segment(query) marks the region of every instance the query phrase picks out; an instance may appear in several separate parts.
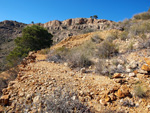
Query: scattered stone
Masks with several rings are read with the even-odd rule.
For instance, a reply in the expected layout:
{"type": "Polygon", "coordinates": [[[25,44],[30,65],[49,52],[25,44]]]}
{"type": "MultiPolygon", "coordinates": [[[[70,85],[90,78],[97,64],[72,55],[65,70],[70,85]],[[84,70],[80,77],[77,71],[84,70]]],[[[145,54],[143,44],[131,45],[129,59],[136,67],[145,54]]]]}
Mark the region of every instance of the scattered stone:
{"type": "Polygon", "coordinates": [[[145,71],[150,71],[150,66],[149,66],[145,64],[143,65],[142,65],[141,69],[145,71]]]}
{"type": "Polygon", "coordinates": [[[4,110],[2,106],[0,106],[0,113],[4,113],[4,110]]]}
{"type": "Polygon", "coordinates": [[[116,73],[111,77],[114,78],[121,78],[121,73],[116,73]]]}
{"type": "Polygon", "coordinates": [[[126,72],[128,72],[128,73],[132,72],[132,70],[128,68],[127,67],[126,72]]]}
{"type": "Polygon", "coordinates": [[[16,81],[10,81],[8,85],[11,86],[12,86],[16,83],[18,82],[16,81]]]}
{"type": "Polygon", "coordinates": [[[127,83],[126,79],[115,79],[114,81],[117,83],[124,84],[126,81],[127,83]]]}
{"type": "Polygon", "coordinates": [[[3,106],[9,105],[9,95],[3,95],[0,99],[0,105],[5,105],[3,106]]]}
{"type": "Polygon", "coordinates": [[[150,58],[146,58],[144,59],[146,63],[146,64],[150,66],[150,58]]]}
{"type": "Polygon", "coordinates": [[[134,70],[134,73],[135,75],[139,73],[138,72],[137,70],[134,70]]]}
{"type": "Polygon", "coordinates": [[[78,97],[74,96],[73,95],[72,100],[76,100],[77,98],[78,97]]]}
{"type": "Polygon", "coordinates": [[[136,77],[136,74],[134,73],[129,73],[129,77],[136,77]]]}
{"type": "Polygon", "coordinates": [[[82,73],[86,73],[86,69],[85,68],[81,68],[80,72],[82,73]]]}
{"type": "Polygon", "coordinates": [[[132,100],[124,99],[126,100],[122,99],[121,98],[120,102],[122,106],[134,107],[135,105],[135,104],[132,100]]]}
{"type": "Polygon", "coordinates": [[[111,101],[115,101],[117,98],[115,94],[113,93],[112,92],[109,96],[111,100],[111,101]]]}
{"type": "Polygon", "coordinates": [[[107,102],[103,99],[100,99],[100,104],[101,104],[105,106],[107,106],[107,102]]]}
{"type": "Polygon", "coordinates": [[[24,92],[22,92],[18,94],[20,95],[18,96],[23,97],[25,95],[24,92]]]}
{"type": "Polygon", "coordinates": [[[139,107],[139,103],[137,103],[136,102],[135,107],[139,107]]]}
{"type": "Polygon", "coordinates": [[[111,98],[107,95],[105,95],[104,98],[106,102],[110,102],[111,100],[111,98]]]}
{"type": "Polygon", "coordinates": [[[130,61],[129,68],[132,69],[136,69],[138,67],[138,63],[134,61],[132,61],[131,63],[130,61]]]}
{"type": "Polygon", "coordinates": [[[40,100],[40,96],[37,96],[33,98],[33,103],[38,103],[40,100]]]}
{"type": "Polygon", "coordinates": [[[121,87],[116,85],[111,88],[110,89],[108,93],[107,92],[108,95],[112,93],[114,93],[121,87]]]}
{"type": "Polygon", "coordinates": [[[147,105],[147,108],[149,112],[150,110],[150,105],[147,105]]]}
{"type": "Polygon", "coordinates": [[[125,85],[121,86],[121,87],[115,94],[116,96],[120,98],[124,98],[128,96],[129,97],[131,97],[131,95],[129,91],[129,88],[125,85]]]}
{"type": "Polygon", "coordinates": [[[117,68],[121,73],[124,69],[124,67],[120,64],[118,64],[117,68]]]}
{"type": "Polygon", "coordinates": [[[68,66],[68,63],[66,62],[65,61],[64,66],[68,66]]]}

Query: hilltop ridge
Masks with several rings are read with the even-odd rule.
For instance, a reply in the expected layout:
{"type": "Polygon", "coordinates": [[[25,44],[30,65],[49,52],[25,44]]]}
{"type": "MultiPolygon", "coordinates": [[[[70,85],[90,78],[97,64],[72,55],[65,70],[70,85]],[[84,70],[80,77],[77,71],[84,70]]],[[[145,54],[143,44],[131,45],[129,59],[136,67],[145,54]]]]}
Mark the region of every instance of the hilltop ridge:
{"type": "Polygon", "coordinates": [[[112,21],[107,20],[103,19],[99,19],[85,18],[76,18],[72,19],[69,19],[62,21],[55,20],[47,22],[47,23],[42,24],[42,26],[46,28],[47,30],[48,28],[48,31],[54,35],[54,38],[53,38],[56,43],[59,42],[65,38],[69,36],[77,35],[90,32],[100,30],[105,30],[112,27],[114,22],[112,21]]]}

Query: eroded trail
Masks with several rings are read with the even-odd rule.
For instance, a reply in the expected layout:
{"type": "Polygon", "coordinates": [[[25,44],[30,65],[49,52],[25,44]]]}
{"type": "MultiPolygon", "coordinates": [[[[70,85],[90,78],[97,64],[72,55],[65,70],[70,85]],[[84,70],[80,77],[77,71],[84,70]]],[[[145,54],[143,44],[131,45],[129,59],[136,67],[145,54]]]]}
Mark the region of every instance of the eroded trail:
{"type": "MultiPolygon", "coordinates": [[[[100,103],[99,102],[101,96],[104,95],[106,87],[111,84],[113,85],[114,83],[113,81],[106,77],[97,75],[92,73],[82,73],[78,71],[71,70],[69,67],[65,66],[62,64],[51,63],[46,61],[42,61],[46,58],[44,55],[39,55],[37,54],[36,62],[27,64],[28,65],[24,68],[20,68],[21,71],[20,71],[16,80],[9,83],[9,84],[8,88],[3,90],[4,95],[9,95],[9,101],[12,101],[11,106],[9,106],[9,112],[22,110],[26,106],[30,106],[31,108],[27,110],[32,111],[34,111],[38,108],[33,108],[35,107],[31,105],[33,104],[40,105],[41,101],[39,100],[44,100],[44,99],[47,95],[51,95],[52,92],[58,88],[64,88],[67,90],[73,91],[78,93],[78,97],[81,102],[82,103],[86,102],[87,103],[87,107],[91,107],[97,111],[99,111],[98,107],[100,103]],[[40,99],[36,99],[38,95],[40,95],[40,99]],[[95,105],[93,104],[91,103],[95,103],[95,105]]],[[[47,105],[42,105],[45,106],[47,105]]]]}

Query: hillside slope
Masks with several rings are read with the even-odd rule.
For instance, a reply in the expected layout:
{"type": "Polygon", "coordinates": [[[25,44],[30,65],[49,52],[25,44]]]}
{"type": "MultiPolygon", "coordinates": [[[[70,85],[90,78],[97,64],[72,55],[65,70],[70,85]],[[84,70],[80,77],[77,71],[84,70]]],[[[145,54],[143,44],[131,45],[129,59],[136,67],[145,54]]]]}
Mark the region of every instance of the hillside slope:
{"type": "Polygon", "coordinates": [[[137,77],[127,77],[130,75],[123,75],[122,78],[117,78],[111,79],[107,77],[98,75],[89,71],[88,73],[85,73],[78,71],[73,70],[66,66],[62,64],[50,63],[44,60],[47,58],[43,55],[30,53],[27,59],[28,64],[23,66],[23,64],[19,66],[20,71],[15,81],[11,81],[6,89],[3,89],[3,95],[0,100],[1,105],[6,105],[5,111],[10,112],[50,112],[56,112],[54,111],[60,112],[64,111],[66,112],[71,110],[75,110],[76,107],[77,112],[109,112],[128,112],[144,112],[144,113],[148,112],[148,104],[150,100],[149,98],[143,99],[138,100],[134,95],[131,96],[133,89],[132,85],[139,81],[145,82],[145,86],[146,84],[150,84],[146,81],[150,79],[139,73],[137,77]],[[115,81],[121,80],[125,80],[129,80],[124,84],[115,81]],[[36,56],[36,60],[32,59],[36,56]],[[65,97],[68,95],[69,93],[69,97],[65,97]]]}
{"type": "Polygon", "coordinates": [[[0,22],[0,72],[4,70],[5,70],[5,63],[6,65],[5,59],[5,55],[6,57],[9,53],[13,49],[15,45],[14,44],[14,40],[17,36],[21,36],[22,30],[26,25],[27,24],[17,22],[15,21],[11,21],[5,20],[7,21],[0,22]]]}
{"type": "MultiPolygon", "coordinates": [[[[2,112],[4,110],[8,112],[42,112],[79,112],[107,112],[124,112],[138,113],[142,112],[145,113],[149,112],[149,106],[150,98],[149,99],[150,90],[149,83],[150,77],[148,65],[149,67],[150,58],[149,49],[139,49],[139,50],[128,52],[123,52],[119,55],[115,57],[121,63],[117,64],[117,69],[122,70],[121,67],[123,61],[122,58],[128,59],[125,65],[126,67],[124,70],[128,70],[126,72],[114,73],[112,77],[104,76],[98,73],[95,73],[95,66],[90,66],[87,68],[82,68],[78,70],[68,67],[68,64],[66,63],[49,62],[47,59],[47,55],[43,55],[38,53],[30,52],[27,58],[18,66],[20,70],[17,77],[15,81],[11,81],[6,89],[3,89],[3,95],[0,99],[1,109],[2,112]],[[5,105],[7,107],[1,107],[5,105]]],[[[51,50],[56,50],[62,47],[70,48],[80,47],[84,42],[89,41],[96,35],[101,37],[103,40],[107,40],[110,35],[109,33],[121,33],[120,31],[114,30],[105,30],[107,31],[89,33],[77,36],[68,37],[52,47],[51,50]]],[[[121,48],[123,43],[125,45],[129,43],[128,41],[122,41],[122,43],[120,39],[116,39],[112,42],[119,43],[121,48]]],[[[114,64],[112,63],[107,66],[114,66],[114,64]]],[[[108,59],[108,63],[111,59],[108,59]]],[[[109,67],[106,68],[109,70],[109,67]]]]}

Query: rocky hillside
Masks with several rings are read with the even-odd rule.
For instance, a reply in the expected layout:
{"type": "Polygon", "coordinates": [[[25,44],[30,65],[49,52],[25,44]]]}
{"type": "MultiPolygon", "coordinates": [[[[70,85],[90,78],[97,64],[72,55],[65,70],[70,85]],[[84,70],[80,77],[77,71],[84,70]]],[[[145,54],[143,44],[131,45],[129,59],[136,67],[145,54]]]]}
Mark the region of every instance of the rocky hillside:
{"type": "Polygon", "coordinates": [[[26,25],[27,24],[17,22],[15,21],[11,21],[5,20],[7,21],[0,22],[0,72],[5,68],[4,63],[5,65],[5,56],[9,54],[9,53],[14,47],[14,41],[13,41],[16,37],[21,35],[22,30],[26,25]]]}
{"type": "Polygon", "coordinates": [[[15,37],[21,35],[22,30],[23,26],[24,28],[26,24],[17,22],[15,21],[11,21],[5,20],[7,21],[0,22],[0,45],[4,43],[12,41],[14,38],[17,38],[15,37]]]}

